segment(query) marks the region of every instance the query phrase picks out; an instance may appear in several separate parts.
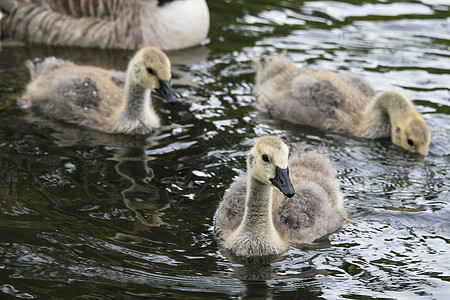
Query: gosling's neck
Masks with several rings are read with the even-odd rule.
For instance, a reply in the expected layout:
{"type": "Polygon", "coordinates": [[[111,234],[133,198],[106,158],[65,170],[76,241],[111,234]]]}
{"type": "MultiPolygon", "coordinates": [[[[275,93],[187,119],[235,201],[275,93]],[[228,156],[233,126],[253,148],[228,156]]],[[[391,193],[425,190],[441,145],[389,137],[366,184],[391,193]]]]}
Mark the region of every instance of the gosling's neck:
{"type": "Polygon", "coordinates": [[[245,206],[244,218],[241,226],[244,232],[252,232],[252,234],[260,235],[264,237],[276,230],[275,229],[272,217],[272,187],[263,183],[251,176],[249,176],[247,184],[247,196],[245,206]]]}
{"type": "Polygon", "coordinates": [[[141,118],[149,111],[146,109],[151,107],[150,91],[136,82],[137,75],[138,70],[132,65],[128,68],[127,75],[125,85],[125,98],[124,117],[129,119],[134,120],[141,118]]]}
{"type": "Polygon", "coordinates": [[[248,176],[247,183],[247,196],[245,206],[244,219],[234,234],[228,246],[231,249],[238,255],[252,256],[257,255],[272,255],[281,253],[287,248],[287,244],[282,241],[274,225],[272,215],[272,187],[263,183],[251,176],[248,176]]]}
{"type": "Polygon", "coordinates": [[[125,81],[124,105],[116,125],[127,129],[122,131],[141,133],[147,133],[160,126],[160,122],[159,118],[155,112],[151,100],[151,91],[137,83],[136,79],[139,71],[131,63],[127,72],[126,83],[125,81]]]}
{"type": "Polygon", "coordinates": [[[398,123],[405,119],[408,115],[417,113],[412,103],[399,93],[392,91],[386,91],[377,95],[367,104],[359,118],[354,134],[357,136],[369,138],[375,138],[388,137],[392,135],[392,131],[396,128],[398,123]]]}

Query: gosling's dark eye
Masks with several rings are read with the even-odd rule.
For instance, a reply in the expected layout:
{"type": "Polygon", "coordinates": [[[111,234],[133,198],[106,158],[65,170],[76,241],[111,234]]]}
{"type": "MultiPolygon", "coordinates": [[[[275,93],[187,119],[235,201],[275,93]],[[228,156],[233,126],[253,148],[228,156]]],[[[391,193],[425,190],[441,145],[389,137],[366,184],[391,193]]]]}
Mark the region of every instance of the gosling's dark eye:
{"type": "Polygon", "coordinates": [[[412,139],[408,138],[407,141],[408,144],[412,147],[414,147],[414,141],[412,139]]]}
{"type": "Polygon", "coordinates": [[[269,162],[269,158],[268,155],[264,154],[262,156],[263,161],[268,162],[269,162]]]}
{"type": "Polygon", "coordinates": [[[151,68],[147,68],[147,72],[152,75],[155,75],[155,73],[153,69],[151,68]]]}

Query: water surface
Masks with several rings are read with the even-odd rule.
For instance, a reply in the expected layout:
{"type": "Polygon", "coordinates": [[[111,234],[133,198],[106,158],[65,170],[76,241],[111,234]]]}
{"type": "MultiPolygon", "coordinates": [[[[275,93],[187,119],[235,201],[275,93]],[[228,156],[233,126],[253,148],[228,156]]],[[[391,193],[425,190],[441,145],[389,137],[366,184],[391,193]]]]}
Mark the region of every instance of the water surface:
{"type": "Polygon", "coordinates": [[[147,138],[105,134],[50,120],[16,107],[16,101],[30,78],[23,64],[26,59],[51,55],[108,68],[125,69],[132,52],[43,46],[3,40],[0,48],[0,298],[33,298],[138,299],[148,297],[248,298],[399,299],[445,299],[450,297],[450,102],[450,4],[447,0],[397,1],[367,1],[357,5],[352,1],[209,1],[211,13],[211,33],[204,45],[188,50],[168,53],[173,63],[174,87],[181,101],[175,106],[154,100],[164,124],[180,124],[176,128],[163,130],[147,138]],[[299,142],[326,147],[335,163],[352,221],[326,240],[310,247],[292,248],[272,264],[263,266],[241,265],[222,252],[213,232],[213,214],[224,192],[235,178],[245,172],[245,155],[255,138],[263,134],[276,134],[292,148],[299,142]],[[391,88],[400,90],[412,99],[430,127],[432,139],[429,155],[425,159],[403,151],[386,140],[365,140],[271,120],[254,109],[252,59],[263,53],[285,50],[297,65],[351,71],[361,74],[378,90],[391,88]]]}

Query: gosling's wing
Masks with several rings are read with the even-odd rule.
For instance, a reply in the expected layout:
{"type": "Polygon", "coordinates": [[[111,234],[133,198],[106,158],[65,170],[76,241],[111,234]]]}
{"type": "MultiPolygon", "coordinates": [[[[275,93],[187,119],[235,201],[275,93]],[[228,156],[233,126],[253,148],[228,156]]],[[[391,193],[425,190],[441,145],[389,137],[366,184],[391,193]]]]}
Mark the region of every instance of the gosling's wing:
{"type": "Polygon", "coordinates": [[[242,221],[244,215],[244,211],[246,195],[246,180],[245,176],[239,178],[230,186],[229,190],[225,193],[224,197],[217,210],[215,216],[215,231],[218,236],[222,237],[236,229],[242,221]]]}
{"type": "Polygon", "coordinates": [[[348,220],[348,215],[344,207],[337,203],[342,201],[342,196],[339,191],[335,196],[341,200],[335,200],[330,197],[322,186],[315,182],[303,182],[302,184],[294,185],[297,194],[291,199],[285,197],[281,202],[280,209],[275,222],[277,229],[286,237],[294,243],[310,243],[336,231],[348,220]]]}
{"type": "Polygon", "coordinates": [[[310,74],[308,69],[304,74],[303,70],[300,70],[301,74],[297,76],[292,80],[291,89],[292,94],[296,100],[303,104],[304,108],[312,111],[316,110],[319,111],[322,117],[327,117],[336,118],[336,110],[344,110],[346,106],[346,97],[337,85],[328,80],[320,78],[321,73],[325,73],[327,75],[334,74],[326,70],[316,70],[318,71],[310,74]]]}
{"type": "Polygon", "coordinates": [[[320,186],[315,183],[309,182],[305,182],[294,186],[296,194],[293,198],[285,198],[281,201],[275,224],[277,228],[282,234],[290,240],[297,243],[309,243],[324,236],[328,233],[328,228],[324,210],[324,203],[326,196],[320,186]]]}
{"type": "Polygon", "coordinates": [[[101,93],[97,84],[92,78],[88,77],[79,77],[76,75],[66,74],[63,75],[55,81],[55,91],[58,93],[57,97],[65,98],[65,102],[69,104],[86,110],[94,108],[97,108],[102,100],[104,95],[101,93]]]}
{"type": "Polygon", "coordinates": [[[111,71],[110,73],[110,77],[113,83],[118,87],[124,90],[126,78],[126,74],[125,72],[117,71],[111,71]]]}
{"type": "Polygon", "coordinates": [[[274,220],[278,230],[289,239],[297,243],[309,243],[335,231],[347,220],[347,213],[343,206],[343,198],[339,188],[339,184],[335,176],[336,173],[327,155],[318,150],[303,150],[300,152],[294,153],[289,162],[291,176],[296,194],[291,198],[277,196],[278,199],[274,203],[277,207],[274,213],[274,220]]]}
{"type": "Polygon", "coordinates": [[[316,104],[319,109],[325,113],[330,116],[335,116],[336,109],[342,110],[345,109],[346,103],[346,99],[343,93],[335,86],[329,81],[325,80],[321,80],[316,82],[311,86],[310,90],[311,98],[316,104]]]}

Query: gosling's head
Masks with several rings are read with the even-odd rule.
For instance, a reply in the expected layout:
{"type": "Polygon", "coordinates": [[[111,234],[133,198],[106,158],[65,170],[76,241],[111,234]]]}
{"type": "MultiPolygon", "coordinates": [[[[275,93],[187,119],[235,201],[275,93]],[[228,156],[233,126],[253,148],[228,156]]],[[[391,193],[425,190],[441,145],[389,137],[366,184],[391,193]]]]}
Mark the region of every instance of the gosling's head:
{"type": "Polygon", "coordinates": [[[425,156],[428,154],[430,142],[430,133],[428,128],[425,122],[418,113],[404,118],[399,122],[397,124],[392,135],[392,142],[397,145],[405,149],[415,153],[418,153],[425,156]]]}
{"type": "Polygon", "coordinates": [[[132,69],[135,82],[143,87],[152,91],[154,90],[164,98],[169,103],[177,103],[171,85],[171,63],[167,56],[161,51],[153,47],[145,47],[138,51],[130,62],[129,66],[129,70],[132,69]]]}
{"type": "Polygon", "coordinates": [[[377,96],[376,102],[380,105],[385,108],[390,116],[391,128],[391,137],[394,144],[414,153],[418,153],[425,156],[428,154],[430,141],[430,133],[428,127],[420,114],[410,100],[400,92],[388,90],[380,93],[377,96]]]}
{"type": "Polygon", "coordinates": [[[247,157],[247,167],[249,174],[259,181],[268,185],[273,185],[279,189],[282,193],[288,197],[292,197],[295,193],[289,174],[288,162],[289,150],[286,144],[276,137],[270,136],[263,136],[257,140],[247,157]]]}

